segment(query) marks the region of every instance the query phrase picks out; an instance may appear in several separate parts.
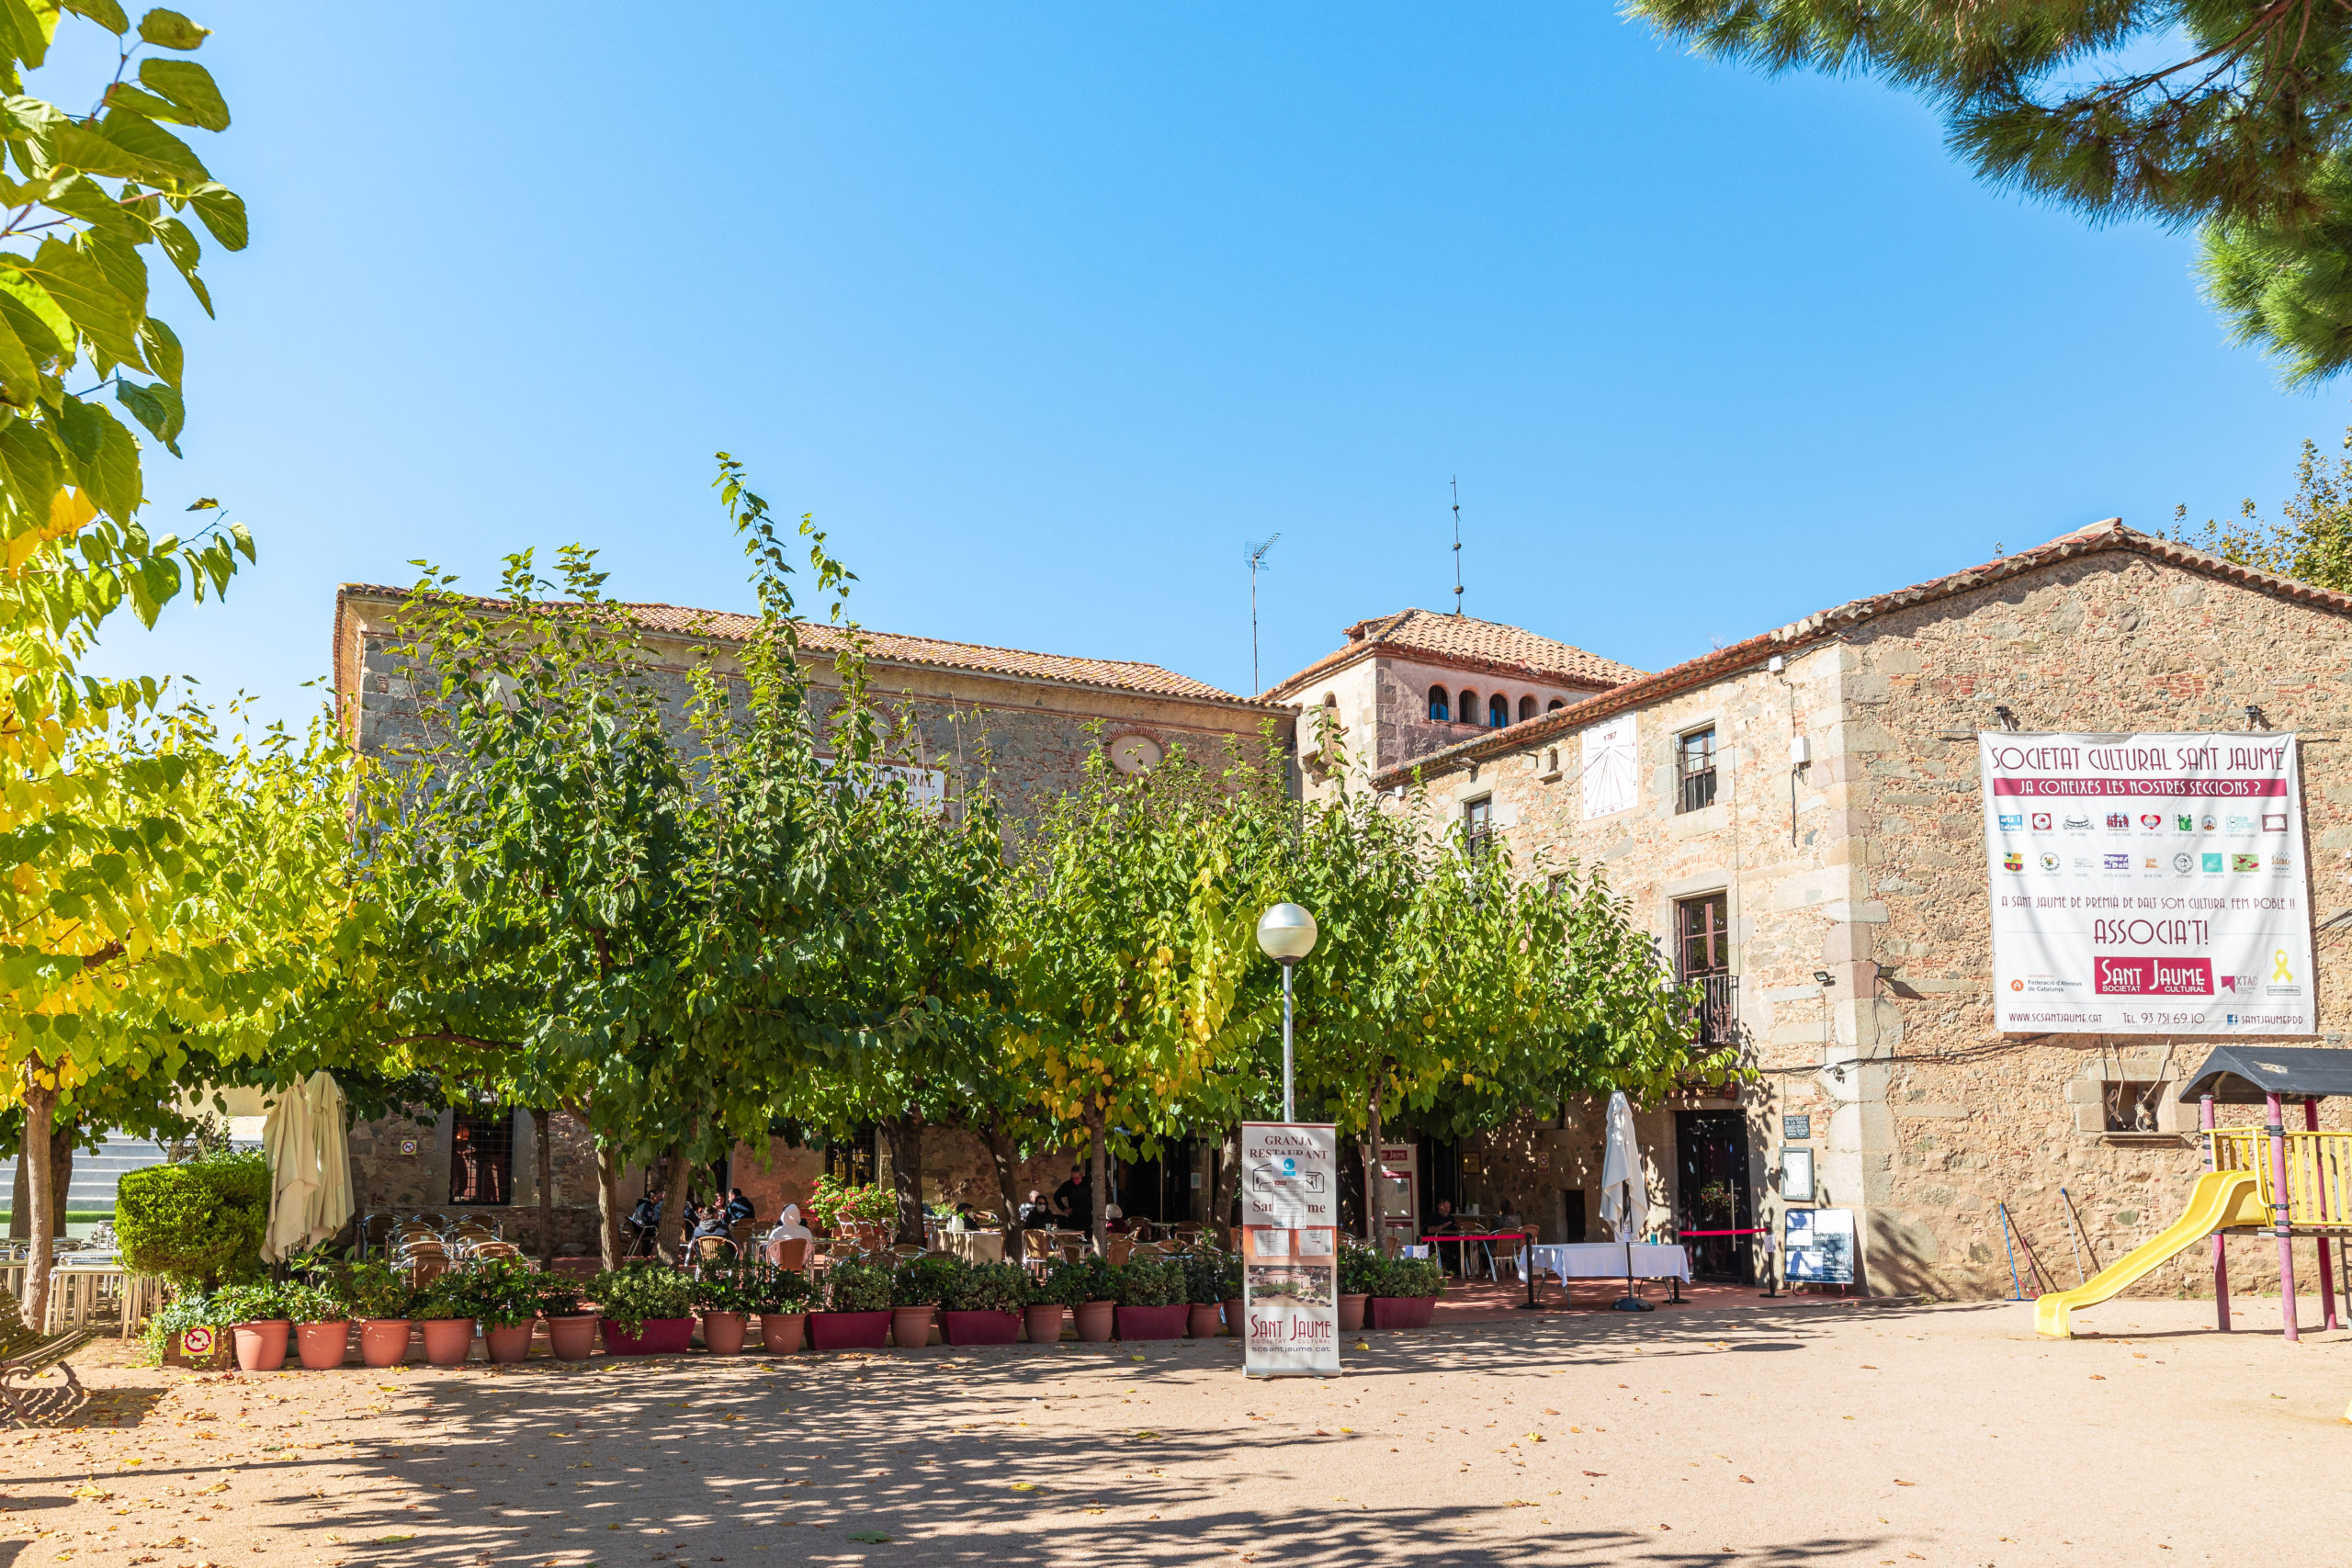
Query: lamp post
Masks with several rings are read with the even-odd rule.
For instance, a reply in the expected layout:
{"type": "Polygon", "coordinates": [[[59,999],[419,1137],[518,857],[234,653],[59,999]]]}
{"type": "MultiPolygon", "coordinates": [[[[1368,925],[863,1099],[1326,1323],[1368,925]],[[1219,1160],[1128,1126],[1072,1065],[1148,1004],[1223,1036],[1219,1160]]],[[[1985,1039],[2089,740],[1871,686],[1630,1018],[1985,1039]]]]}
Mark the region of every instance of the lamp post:
{"type": "Polygon", "coordinates": [[[1313,951],[1318,933],[1313,915],[1295,903],[1283,902],[1270,908],[1261,916],[1255,931],[1261,951],[1282,966],[1283,986],[1283,1118],[1285,1122],[1295,1122],[1293,1053],[1293,968],[1313,951]]]}

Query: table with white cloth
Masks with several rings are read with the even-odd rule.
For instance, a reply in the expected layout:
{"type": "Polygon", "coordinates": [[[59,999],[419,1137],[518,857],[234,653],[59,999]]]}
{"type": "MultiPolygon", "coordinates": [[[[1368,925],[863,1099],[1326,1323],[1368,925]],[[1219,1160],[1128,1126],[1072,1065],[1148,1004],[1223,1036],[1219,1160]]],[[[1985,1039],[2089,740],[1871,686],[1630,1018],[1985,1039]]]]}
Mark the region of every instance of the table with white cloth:
{"type": "Polygon", "coordinates": [[[1680,1282],[1691,1279],[1688,1252],[1680,1244],[1632,1243],[1630,1269],[1627,1244],[1619,1242],[1538,1245],[1527,1249],[1531,1270],[1537,1276],[1549,1271],[1565,1284],[1572,1279],[1663,1279],[1680,1282]]]}
{"type": "Polygon", "coordinates": [[[988,1231],[949,1231],[941,1232],[938,1238],[944,1250],[973,1264],[1001,1262],[1003,1258],[1004,1237],[1002,1233],[988,1231]]]}

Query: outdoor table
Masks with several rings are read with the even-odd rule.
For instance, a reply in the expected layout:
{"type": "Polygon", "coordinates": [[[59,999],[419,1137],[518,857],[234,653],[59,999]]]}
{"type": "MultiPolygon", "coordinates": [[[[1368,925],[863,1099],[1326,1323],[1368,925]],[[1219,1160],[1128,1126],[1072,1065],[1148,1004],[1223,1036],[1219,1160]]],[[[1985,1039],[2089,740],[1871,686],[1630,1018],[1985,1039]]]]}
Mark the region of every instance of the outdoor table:
{"type": "MultiPolygon", "coordinates": [[[[1485,1252],[1490,1278],[1498,1279],[1491,1245],[1499,1241],[1521,1241],[1526,1238],[1523,1231],[1491,1233],[1433,1233],[1421,1237],[1424,1243],[1441,1243],[1444,1242],[1485,1244],[1485,1252]]],[[[1466,1251],[1464,1255],[1464,1279],[1469,1279],[1468,1256],[1466,1251]]]]}
{"type": "Polygon", "coordinates": [[[1532,1303],[1540,1272],[1552,1271],[1565,1285],[1570,1279],[1664,1279],[1674,1282],[1675,1299],[1679,1300],[1679,1284],[1692,1278],[1687,1251],[1679,1244],[1637,1243],[1629,1244],[1620,1242],[1534,1245],[1527,1249],[1526,1266],[1532,1303]]]}
{"type": "Polygon", "coordinates": [[[969,1263],[994,1263],[1003,1260],[1004,1235],[1001,1233],[983,1231],[951,1231],[939,1233],[942,1248],[969,1263]]]}

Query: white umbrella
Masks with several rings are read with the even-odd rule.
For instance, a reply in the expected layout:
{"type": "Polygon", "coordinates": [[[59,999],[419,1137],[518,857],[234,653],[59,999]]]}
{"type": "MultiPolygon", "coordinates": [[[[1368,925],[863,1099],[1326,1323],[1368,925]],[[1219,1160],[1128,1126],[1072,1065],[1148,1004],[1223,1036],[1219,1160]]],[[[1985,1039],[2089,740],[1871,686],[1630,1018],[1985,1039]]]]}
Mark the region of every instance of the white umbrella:
{"type": "Polygon", "coordinates": [[[1632,1245],[1645,1223],[1648,1206],[1645,1171],[1630,1105],[1622,1091],[1612,1093],[1606,1115],[1606,1142],[1602,1171],[1601,1218],[1627,1247],[1627,1293],[1615,1304],[1615,1310],[1647,1311],[1652,1307],[1634,1294],[1632,1245]]]}
{"type": "Polygon", "coordinates": [[[339,1232],[353,1212],[352,1192],[343,1122],[344,1098],[333,1077],[322,1071],[280,1096],[265,1123],[263,1141],[272,1175],[272,1205],[261,1252],[266,1261],[277,1261],[339,1232]]]}

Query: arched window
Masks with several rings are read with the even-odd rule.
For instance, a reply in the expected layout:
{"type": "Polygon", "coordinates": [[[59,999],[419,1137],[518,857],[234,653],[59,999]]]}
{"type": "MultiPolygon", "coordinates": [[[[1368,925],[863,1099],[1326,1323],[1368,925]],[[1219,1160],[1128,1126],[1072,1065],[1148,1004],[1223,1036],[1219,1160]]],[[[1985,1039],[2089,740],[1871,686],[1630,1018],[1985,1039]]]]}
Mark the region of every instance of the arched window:
{"type": "Polygon", "coordinates": [[[1564,700],[1555,697],[1549,701],[1545,709],[1547,713],[1559,710],[1566,705],[1564,700]]]}
{"type": "Polygon", "coordinates": [[[1449,695],[1446,690],[1441,686],[1433,686],[1430,691],[1428,698],[1429,709],[1428,715],[1430,720],[1440,722],[1451,722],[1451,711],[1449,695]]]}
{"type": "Polygon", "coordinates": [[[1532,694],[1521,698],[1518,708],[1518,716],[1521,721],[1525,721],[1535,717],[1537,713],[1536,700],[1532,694]]]}
{"type": "Polygon", "coordinates": [[[1500,693],[1490,696],[1487,710],[1489,727],[1498,728],[1508,727],[1510,722],[1509,699],[1500,693]]]}
{"type": "Polygon", "coordinates": [[[1335,694],[1327,692],[1322,700],[1322,705],[1327,708],[1335,709],[1339,706],[1335,694]]]}
{"type": "Polygon", "coordinates": [[[1469,725],[1476,725],[1478,721],[1478,708],[1476,696],[1474,691],[1464,690],[1460,694],[1457,710],[1458,721],[1469,725]]]}

